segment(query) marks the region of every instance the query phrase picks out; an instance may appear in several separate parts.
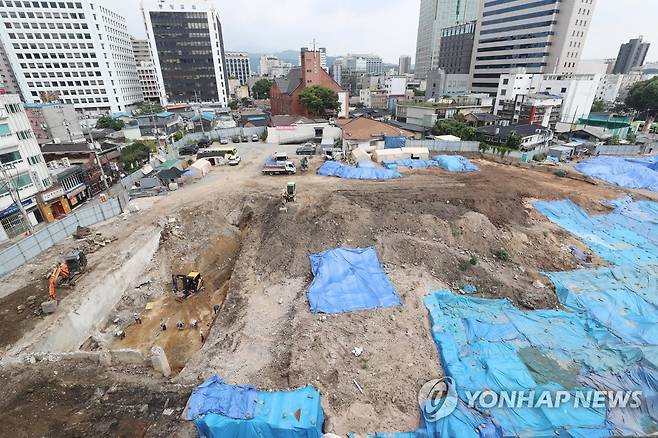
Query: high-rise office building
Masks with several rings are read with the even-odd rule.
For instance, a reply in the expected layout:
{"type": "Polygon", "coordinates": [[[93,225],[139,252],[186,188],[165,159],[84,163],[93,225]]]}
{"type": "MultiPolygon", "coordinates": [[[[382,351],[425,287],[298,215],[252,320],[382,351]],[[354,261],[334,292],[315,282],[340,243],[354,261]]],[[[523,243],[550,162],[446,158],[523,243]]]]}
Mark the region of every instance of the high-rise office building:
{"type": "MultiPolygon", "coordinates": [[[[417,39],[415,69],[415,77],[425,79],[429,70],[438,67],[438,58],[440,50],[441,31],[445,28],[475,20],[478,14],[478,0],[421,0],[419,15],[419,21],[417,39]]],[[[500,3],[494,1],[490,3],[500,3]]]]}
{"type": "Polygon", "coordinates": [[[643,66],[645,60],[651,43],[644,43],[642,35],[638,38],[629,40],[629,42],[621,45],[612,74],[625,74],[629,72],[634,68],[643,66]]]}
{"type": "Polygon", "coordinates": [[[499,77],[512,69],[523,68],[530,74],[550,73],[555,74],[575,74],[594,11],[596,0],[549,0],[530,2],[523,0],[481,0],[481,7],[475,37],[475,44],[471,64],[471,91],[495,94],[498,88],[499,77]]]}
{"type": "Polygon", "coordinates": [[[238,79],[241,85],[247,84],[248,79],[251,75],[251,67],[248,53],[242,52],[226,52],[225,55],[227,73],[230,79],[238,79]]]}
{"type": "Polygon", "coordinates": [[[161,96],[161,88],[159,84],[157,70],[152,58],[148,41],[139,39],[132,38],[131,40],[133,51],[137,66],[137,70],[144,101],[155,103],[162,103],[161,96]]]}
{"type": "Polygon", "coordinates": [[[407,55],[403,55],[399,57],[398,74],[407,74],[411,72],[411,57],[407,55]]]}
{"type": "Polygon", "coordinates": [[[474,38],[476,26],[476,21],[457,25],[442,29],[441,34],[440,49],[437,64],[438,68],[442,69],[448,74],[469,74],[474,42],[474,38]]]}
{"type": "Polygon", "coordinates": [[[163,103],[176,102],[216,102],[224,105],[228,105],[228,77],[226,71],[222,30],[218,14],[211,3],[203,0],[147,0],[141,6],[153,59],[161,86],[161,98],[163,103]]]}
{"type": "Polygon", "coordinates": [[[359,63],[363,62],[365,66],[365,72],[368,74],[378,74],[383,73],[383,62],[381,57],[377,55],[369,54],[348,54],[345,58],[348,68],[355,68],[359,63]]]}
{"type": "Polygon", "coordinates": [[[134,57],[136,62],[152,62],[152,58],[149,45],[148,40],[144,39],[137,39],[131,36],[131,43],[134,57]]]}
{"type": "Polygon", "coordinates": [[[66,2],[5,1],[0,8],[0,37],[23,98],[28,103],[45,103],[55,101],[74,105],[78,111],[121,111],[142,100],[142,95],[125,18],[105,7],[100,0],[77,0],[66,2]]]}

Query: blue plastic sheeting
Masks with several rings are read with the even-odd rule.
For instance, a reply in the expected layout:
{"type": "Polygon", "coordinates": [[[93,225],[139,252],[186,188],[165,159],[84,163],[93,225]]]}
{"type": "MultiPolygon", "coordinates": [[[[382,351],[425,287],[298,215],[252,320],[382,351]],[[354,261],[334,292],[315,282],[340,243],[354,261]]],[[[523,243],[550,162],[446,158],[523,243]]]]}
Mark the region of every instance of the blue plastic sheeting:
{"type": "MultiPolygon", "coordinates": [[[[521,311],[508,300],[482,299],[455,295],[447,291],[440,291],[426,297],[425,304],[430,313],[433,337],[440,352],[444,371],[456,381],[458,395],[463,404],[467,402],[466,391],[490,390],[498,393],[505,390],[541,391],[546,390],[593,390],[595,387],[582,384],[579,379],[582,373],[594,370],[605,372],[610,369],[623,370],[628,358],[619,351],[599,348],[599,342],[612,337],[601,327],[590,327],[576,314],[558,310],[521,311]]],[[[613,432],[605,411],[582,407],[542,408],[512,408],[504,406],[490,409],[489,413],[494,422],[503,432],[501,436],[553,436],[558,431],[574,437],[596,437],[611,436],[613,432]]],[[[454,436],[476,437],[481,436],[466,422],[462,422],[465,427],[454,436]]],[[[454,414],[436,422],[438,427],[455,423],[454,414]]],[[[467,417],[477,415],[464,406],[462,414],[467,417]]]]}
{"type": "Polygon", "coordinates": [[[242,438],[246,437],[281,438],[319,438],[323,435],[322,431],[324,420],[324,416],[320,402],[320,394],[312,387],[308,386],[297,390],[286,392],[257,392],[257,402],[252,419],[234,419],[212,413],[196,419],[195,424],[200,438],[242,438]]]}
{"type": "Polygon", "coordinates": [[[649,189],[647,190],[658,191],[658,158],[654,157],[645,159],[614,157],[597,157],[580,163],[576,167],[577,170],[587,175],[601,179],[609,183],[628,188],[649,189]]]}
{"type": "Polygon", "coordinates": [[[407,167],[415,169],[423,169],[433,167],[439,167],[439,163],[433,160],[423,160],[408,159],[404,160],[396,160],[395,162],[398,166],[407,167]]]}
{"type": "Polygon", "coordinates": [[[381,162],[385,169],[393,170],[397,171],[398,166],[396,161],[392,161],[386,160],[381,162]]]}
{"type": "Polygon", "coordinates": [[[311,270],[314,278],[308,290],[308,298],[312,313],[337,313],[385,307],[398,306],[400,302],[398,295],[381,266],[374,247],[362,249],[351,249],[341,248],[328,250],[321,253],[310,256],[311,270]]]}
{"type": "Polygon", "coordinates": [[[474,172],[479,171],[479,168],[463,156],[455,155],[439,155],[431,158],[438,163],[439,167],[445,170],[452,172],[474,172]]]}
{"type": "Polygon", "coordinates": [[[371,160],[362,160],[357,162],[357,167],[362,168],[374,168],[376,167],[375,163],[371,160]]]}
{"type": "Polygon", "coordinates": [[[216,413],[230,418],[239,419],[244,419],[253,418],[256,405],[256,388],[250,385],[233,385],[225,384],[223,380],[218,375],[214,375],[194,390],[188,402],[188,411],[186,419],[191,420],[197,417],[210,413],[216,413]]]}
{"type": "Polygon", "coordinates": [[[580,238],[595,252],[608,261],[621,266],[658,264],[658,204],[646,201],[630,202],[626,198],[612,203],[616,208],[612,214],[597,216],[589,216],[585,211],[569,200],[553,202],[537,202],[533,204],[536,208],[550,220],[580,238]]]}
{"type": "Polygon", "coordinates": [[[384,138],[384,149],[398,148],[402,148],[406,146],[406,138],[404,137],[386,136],[384,138]]]}
{"type": "Polygon", "coordinates": [[[332,176],[349,179],[368,180],[384,180],[401,178],[401,174],[395,171],[381,168],[359,168],[342,164],[334,161],[327,161],[317,171],[318,175],[327,176],[332,176]]]}

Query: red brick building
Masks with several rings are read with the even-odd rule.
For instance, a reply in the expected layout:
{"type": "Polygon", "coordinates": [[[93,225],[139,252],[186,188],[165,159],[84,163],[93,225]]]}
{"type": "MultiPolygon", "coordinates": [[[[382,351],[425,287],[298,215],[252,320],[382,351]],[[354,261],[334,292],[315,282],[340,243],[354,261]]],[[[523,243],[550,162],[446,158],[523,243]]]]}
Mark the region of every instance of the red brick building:
{"type": "Polygon", "coordinates": [[[271,90],[271,109],[273,115],[298,115],[307,117],[311,117],[299,102],[299,94],[304,88],[317,85],[326,87],[337,92],[342,92],[340,85],[336,83],[330,75],[321,67],[320,52],[314,51],[302,51],[301,56],[301,67],[293,68],[285,78],[275,78],[271,90]]]}

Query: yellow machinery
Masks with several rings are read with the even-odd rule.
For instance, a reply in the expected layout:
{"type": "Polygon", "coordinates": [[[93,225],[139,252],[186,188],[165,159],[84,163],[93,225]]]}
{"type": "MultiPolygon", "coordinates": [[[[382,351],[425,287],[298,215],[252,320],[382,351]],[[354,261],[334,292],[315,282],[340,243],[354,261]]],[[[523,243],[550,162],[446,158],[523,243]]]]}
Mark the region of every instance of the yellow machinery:
{"type": "Polygon", "coordinates": [[[200,292],[203,288],[203,280],[201,274],[198,272],[191,272],[186,275],[172,275],[172,286],[174,293],[182,292],[185,298],[192,294],[200,292]]]}

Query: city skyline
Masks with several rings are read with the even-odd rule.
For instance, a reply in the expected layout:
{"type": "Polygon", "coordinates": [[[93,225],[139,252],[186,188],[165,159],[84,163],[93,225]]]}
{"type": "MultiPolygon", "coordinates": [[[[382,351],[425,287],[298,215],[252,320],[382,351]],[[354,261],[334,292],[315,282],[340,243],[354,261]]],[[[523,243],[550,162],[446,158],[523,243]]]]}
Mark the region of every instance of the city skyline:
{"type": "MultiPolygon", "coordinates": [[[[400,55],[411,55],[415,65],[416,41],[420,0],[402,2],[398,0],[365,0],[359,3],[337,0],[328,11],[325,4],[317,0],[302,1],[296,0],[280,0],[275,8],[271,8],[271,3],[260,0],[245,3],[234,0],[213,0],[222,21],[226,50],[264,53],[294,50],[309,45],[315,37],[319,46],[327,47],[328,55],[335,56],[351,53],[370,52],[381,55],[385,63],[396,64],[400,55]],[[407,23],[392,28],[396,32],[383,32],[382,24],[389,20],[394,16],[397,23],[407,23]],[[255,28],[263,29],[276,36],[263,39],[262,32],[253,32],[255,28]],[[333,26],[317,26],[317,19],[333,26]],[[359,29],[359,38],[353,38],[355,29],[359,29]]],[[[658,42],[658,30],[653,26],[651,14],[636,14],[646,5],[640,0],[624,0],[625,8],[620,8],[617,0],[598,0],[597,5],[583,53],[583,59],[615,58],[621,44],[640,35],[648,42],[658,42]]],[[[131,0],[115,0],[105,5],[126,16],[130,32],[140,38],[146,36],[138,2],[131,0]]],[[[647,62],[658,61],[658,49],[654,43],[648,53],[647,62]]]]}

